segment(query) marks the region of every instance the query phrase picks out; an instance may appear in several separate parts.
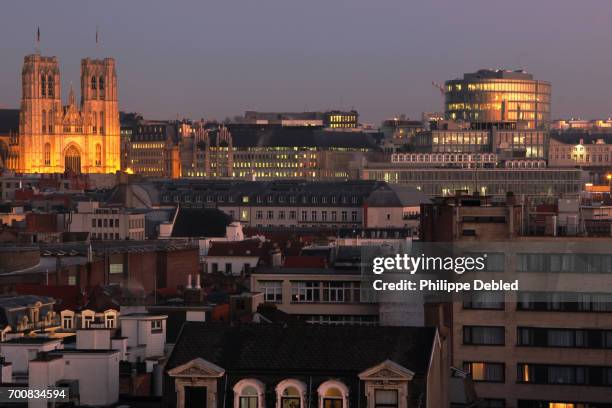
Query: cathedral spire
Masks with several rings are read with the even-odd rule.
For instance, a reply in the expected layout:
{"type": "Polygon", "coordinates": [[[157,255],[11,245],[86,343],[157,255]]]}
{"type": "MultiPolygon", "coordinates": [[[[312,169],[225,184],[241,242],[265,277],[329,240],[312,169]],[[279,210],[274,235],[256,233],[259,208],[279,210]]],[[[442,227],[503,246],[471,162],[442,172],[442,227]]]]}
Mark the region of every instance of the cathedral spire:
{"type": "Polygon", "coordinates": [[[72,82],[70,83],[69,98],[68,105],[70,106],[74,106],[75,104],[75,98],[73,86],[72,82]]]}

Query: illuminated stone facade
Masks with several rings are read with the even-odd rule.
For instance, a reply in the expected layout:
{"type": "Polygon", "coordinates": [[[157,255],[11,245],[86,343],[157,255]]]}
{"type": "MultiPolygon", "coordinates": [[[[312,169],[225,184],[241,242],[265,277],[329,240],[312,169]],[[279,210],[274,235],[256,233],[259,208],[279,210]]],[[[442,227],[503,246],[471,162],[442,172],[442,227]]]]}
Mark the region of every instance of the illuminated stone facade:
{"type": "Polygon", "coordinates": [[[76,105],[74,93],[71,87],[68,104],[62,107],[60,73],[58,59],[34,54],[25,57],[22,74],[22,98],[19,122],[19,136],[14,158],[8,162],[10,169],[23,173],[61,173],[67,171],[78,173],[114,173],[120,169],[120,130],[117,95],[117,82],[114,59],[110,58],[99,60],[86,58],[81,61],[81,97],[80,106],[76,105]]]}

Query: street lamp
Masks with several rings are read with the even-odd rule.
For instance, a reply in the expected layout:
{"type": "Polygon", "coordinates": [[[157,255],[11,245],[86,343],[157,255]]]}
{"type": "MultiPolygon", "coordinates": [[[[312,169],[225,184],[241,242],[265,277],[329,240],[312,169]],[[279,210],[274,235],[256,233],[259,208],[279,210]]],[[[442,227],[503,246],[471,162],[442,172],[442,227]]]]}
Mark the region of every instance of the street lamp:
{"type": "Polygon", "coordinates": [[[610,192],[610,188],[612,183],[612,174],[608,173],[607,175],[606,173],[606,179],[608,180],[608,184],[609,190],[610,192]]]}

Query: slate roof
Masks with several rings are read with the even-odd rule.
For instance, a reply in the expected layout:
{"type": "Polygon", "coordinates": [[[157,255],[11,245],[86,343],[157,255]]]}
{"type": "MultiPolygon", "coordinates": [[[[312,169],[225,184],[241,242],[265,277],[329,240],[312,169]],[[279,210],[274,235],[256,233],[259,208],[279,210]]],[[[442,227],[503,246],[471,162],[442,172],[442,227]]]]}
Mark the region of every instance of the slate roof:
{"type": "Polygon", "coordinates": [[[222,211],[214,208],[184,208],[180,207],[178,211],[172,232],[172,237],[224,237],[226,234],[226,227],[232,222],[232,218],[222,211]]]}
{"type": "Polygon", "coordinates": [[[396,184],[386,183],[378,186],[369,196],[366,201],[367,205],[371,207],[396,207],[400,206],[404,207],[413,206],[419,206],[423,203],[429,203],[430,201],[429,197],[422,192],[413,187],[396,184]]]}
{"type": "MultiPolygon", "coordinates": [[[[232,143],[233,147],[245,148],[250,147],[304,147],[333,148],[366,149],[370,149],[374,150],[378,148],[375,138],[369,133],[354,131],[347,132],[337,131],[327,131],[319,128],[301,127],[268,126],[262,127],[238,125],[227,125],[232,137],[232,143]]],[[[216,132],[211,132],[211,144],[216,144],[216,132]]]]}
{"type": "Polygon", "coordinates": [[[229,371],[265,371],[341,373],[353,372],[357,373],[389,359],[421,375],[426,372],[428,365],[435,332],[435,328],[411,327],[298,325],[260,324],[246,324],[230,325],[226,323],[206,322],[186,322],[165,368],[170,369],[186,363],[196,358],[202,358],[229,371]]]}

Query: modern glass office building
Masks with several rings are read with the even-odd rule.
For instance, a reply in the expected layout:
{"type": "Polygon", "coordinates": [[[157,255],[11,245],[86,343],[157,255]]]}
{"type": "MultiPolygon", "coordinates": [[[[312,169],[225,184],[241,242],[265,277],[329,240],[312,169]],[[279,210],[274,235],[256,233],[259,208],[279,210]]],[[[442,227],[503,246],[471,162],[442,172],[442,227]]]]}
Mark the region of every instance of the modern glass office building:
{"type": "Polygon", "coordinates": [[[550,106],[551,86],[549,82],[535,80],[532,75],[521,70],[517,71],[499,70],[480,70],[474,73],[465,73],[462,79],[449,80],[445,82],[445,114],[447,119],[468,121],[472,123],[474,128],[483,129],[489,129],[493,127],[500,129],[511,129],[522,123],[527,129],[543,129],[548,127],[550,122],[550,106]]]}

